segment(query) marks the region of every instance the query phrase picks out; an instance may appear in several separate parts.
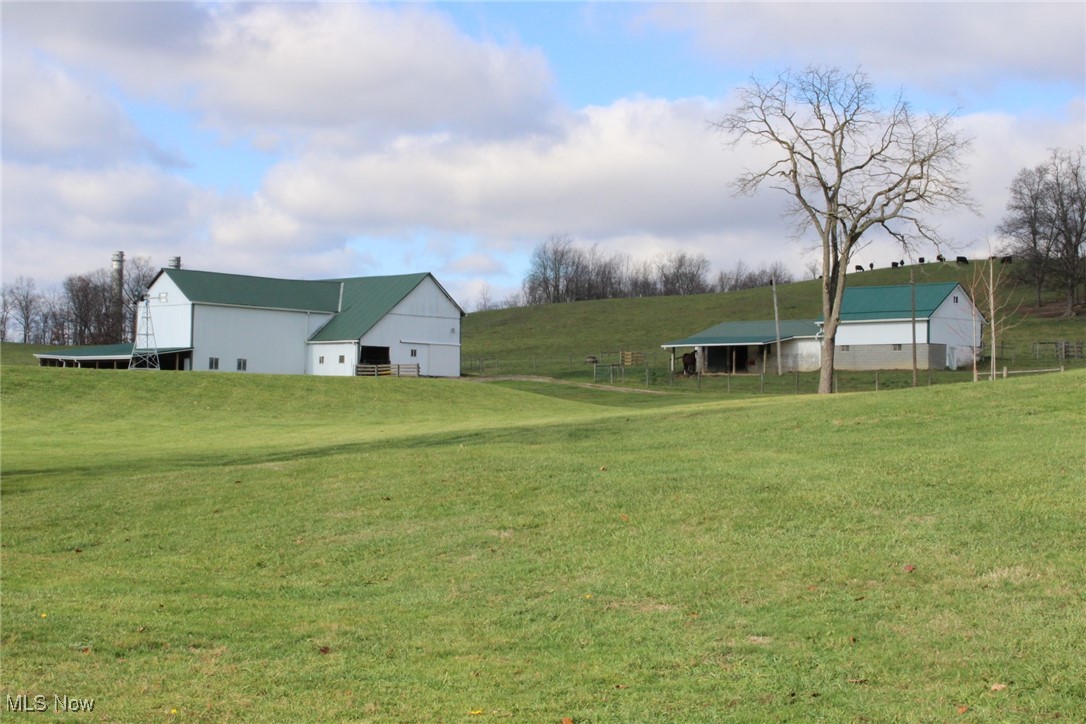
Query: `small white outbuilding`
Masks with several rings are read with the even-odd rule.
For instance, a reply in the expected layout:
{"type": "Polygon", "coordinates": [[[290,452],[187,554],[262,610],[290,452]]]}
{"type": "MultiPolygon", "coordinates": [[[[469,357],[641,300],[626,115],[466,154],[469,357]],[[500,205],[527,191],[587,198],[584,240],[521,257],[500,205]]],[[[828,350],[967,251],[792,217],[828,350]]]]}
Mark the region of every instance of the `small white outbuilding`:
{"type": "MultiPolygon", "coordinates": [[[[929,284],[849,287],[844,290],[835,343],[834,366],[840,370],[868,370],[911,369],[915,340],[918,368],[923,369],[954,369],[971,364],[980,353],[985,320],[959,283],[931,283],[929,284]]],[[[822,320],[783,320],[778,324],[773,321],[746,321],[721,323],[691,336],[661,345],[674,353],[691,347],[696,355],[696,371],[708,373],[757,373],[776,369],[779,347],[782,371],[814,371],[821,365],[822,320]]]]}
{"type": "Polygon", "coordinates": [[[972,364],[980,353],[985,320],[963,287],[956,282],[909,285],[847,287],[844,293],[835,343],[834,364],[839,370],[911,369],[914,329],[914,325],[919,369],[955,369],[972,364]]]}

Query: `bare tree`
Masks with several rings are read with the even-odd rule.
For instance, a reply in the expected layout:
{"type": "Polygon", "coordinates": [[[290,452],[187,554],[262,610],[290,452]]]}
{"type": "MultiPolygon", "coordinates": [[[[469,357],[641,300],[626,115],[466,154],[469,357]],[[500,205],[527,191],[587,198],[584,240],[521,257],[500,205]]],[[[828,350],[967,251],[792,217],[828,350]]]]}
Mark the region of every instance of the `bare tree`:
{"type": "Polygon", "coordinates": [[[523,284],[525,301],[529,304],[543,304],[570,301],[570,280],[578,252],[571,237],[567,234],[552,234],[547,241],[537,246],[532,254],[530,271],[523,284]]]}
{"type": "Polygon", "coordinates": [[[69,301],[64,291],[53,289],[46,293],[42,294],[39,309],[39,322],[35,325],[36,333],[36,342],[51,345],[67,345],[72,343],[71,326],[70,321],[71,317],[69,301]]]}
{"type": "Polygon", "coordinates": [[[655,271],[652,263],[646,260],[628,265],[627,280],[628,295],[635,298],[659,296],[659,290],[655,271]]]}
{"type": "Polygon", "coordinates": [[[1076,291],[1079,284],[1084,281],[1083,255],[1086,247],[1086,151],[1081,148],[1076,151],[1053,151],[1050,161],[1050,202],[1052,216],[1054,274],[1066,294],[1065,317],[1075,316],[1076,291]]]}
{"type": "Polygon", "coordinates": [[[996,230],[1010,239],[1002,248],[1002,252],[1017,257],[1016,274],[1034,287],[1038,307],[1042,304],[1042,293],[1050,269],[1053,238],[1051,217],[1047,210],[1047,201],[1049,189],[1048,167],[1044,164],[1031,169],[1022,169],[1013,180],[1010,190],[1011,196],[1007,206],[1007,214],[996,230]]]}
{"type": "Polygon", "coordinates": [[[116,343],[117,339],[112,279],[108,269],[99,269],[91,273],[70,276],[65,279],[63,287],[68,300],[73,343],[77,345],[116,343]]]}
{"type": "Polygon", "coordinates": [[[753,193],[764,184],[790,195],[790,212],[797,221],[797,233],[813,229],[820,239],[822,254],[822,304],[824,321],[819,393],[832,393],[836,330],[849,262],[872,229],[885,231],[908,251],[920,240],[943,242],[921,214],[946,207],[972,206],[963,179],[961,159],[971,142],[953,128],[952,115],[915,115],[901,95],[888,107],[881,105],[865,73],[813,67],[798,73],[786,72],[767,84],[756,80],[739,90],[739,107],[713,125],[735,144],[746,141],[773,149],[774,160],[760,170],[744,172],[734,183],[738,193],[753,193]]]}
{"type": "Polygon", "coordinates": [[[11,300],[15,322],[20,326],[23,343],[30,343],[33,337],[34,327],[41,302],[41,296],[36,289],[35,280],[20,275],[10,288],[11,300]]]}
{"type": "Polygon", "coordinates": [[[710,269],[710,262],[702,255],[693,255],[682,252],[672,252],[660,258],[657,263],[660,294],[668,296],[675,295],[701,294],[710,291],[709,277],[710,269]]]}
{"type": "Polygon", "coordinates": [[[144,256],[135,256],[126,260],[123,280],[124,288],[124,311],[126,319],[124,337],[121,341],[130,341],[135,340],[139,311],[139,304],[154,278],[160,270],[152,264],[150,257],[144,256]]]}
{"type": "Polygon", "coordinates": [[[475,311],[488,311],[493,308],[492,293],[489,285],[485,284],[480,289],[475,307],[475,311]]]}
{"type": "MultiPolygon", "coordinates": [[[[972,278],[962,281],[973,301],[971,327],[975,332],[978,316],[986,321],[989,329],[990,365],[989,379],[995,380],[999,345],[1004,333],[1015,326],[1008,320],[1016,314],[1020,305],[1010,306],[1014,287],[1006,266],[1000,263],[994,256],[990,255],[987,263],[977,263],[972,266],[972,278]]],[[[973,345],[975,351],[972,365],[974,383],[979,379],[978,365],[982,340],[974,338],[973,345]]],[[[988,246],[990,251],[992,247],[990,242],[988,246]]]]}
{"type": "Polygon", "coordinates": [[[13,301],[13,295],[9,285],[0,285],[0,341],[8,341],[9,323],[11,319],[14,306],[13,301]]]}

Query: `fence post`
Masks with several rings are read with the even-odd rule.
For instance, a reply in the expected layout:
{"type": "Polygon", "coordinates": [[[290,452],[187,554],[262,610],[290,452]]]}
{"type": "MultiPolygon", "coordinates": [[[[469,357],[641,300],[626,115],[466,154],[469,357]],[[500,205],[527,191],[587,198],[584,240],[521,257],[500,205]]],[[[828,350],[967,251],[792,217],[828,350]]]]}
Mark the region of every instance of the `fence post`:
{"type": "Polygon", "coordinates": [[[1003,366],[1003,379],[1007,379],[1008,377],[1008,370],[1007,366],[1003,366]]]}
{"type": "Polygon", "coordinates": [[[800,375],[798,369],[795,373],[795,392],[797,395],[800,394],[800,375]]]}
{"type": "Polygon", "coordinates": [[[877,369],[875,372],[875,390],[877,393],[880,389],[880,381],[879,372],[877,369]]]}

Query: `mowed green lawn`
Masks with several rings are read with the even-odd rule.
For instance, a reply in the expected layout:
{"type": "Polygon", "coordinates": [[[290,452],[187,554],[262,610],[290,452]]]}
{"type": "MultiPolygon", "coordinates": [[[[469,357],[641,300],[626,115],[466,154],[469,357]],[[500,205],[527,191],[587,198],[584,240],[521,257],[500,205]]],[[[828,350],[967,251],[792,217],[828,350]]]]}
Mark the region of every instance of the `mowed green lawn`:
{"type": "Polygon", "coordinates": [[[722,396],[649,395],[523,382],[322,378],[65,370],[6,366],[2,373],[2,690],[5,715],[18,695],[94,699],[94,710],[77,718],[118,721],[170,720],[621,721],[791,720],[1017,721],[1086,720],[1086,372],[863,394],[730,400],[722,396]]]}

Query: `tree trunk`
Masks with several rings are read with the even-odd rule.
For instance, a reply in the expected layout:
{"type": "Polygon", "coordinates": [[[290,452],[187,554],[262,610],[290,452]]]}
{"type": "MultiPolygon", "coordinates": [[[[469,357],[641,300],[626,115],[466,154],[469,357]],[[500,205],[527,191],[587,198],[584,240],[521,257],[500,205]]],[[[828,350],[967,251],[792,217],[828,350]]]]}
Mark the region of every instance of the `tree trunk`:
{"type": "Polygon", "coordinates": [[[850,259],[850,249],[846,249],[841,255],[840,259],[831,259],[828,252],[824,255],[824,259],[828,268],[823,277],[822,291],[823,311],[823,337],[821,347],[821,362],[818,394],[833,394],[833,383],[836,334],[838,328],[841,302],[845,287],[847,270],[850,259]]]}
{"type": "Polygon", "coordinates": [[[835,341],[828,334],[822,339],[821,352],[822,360],[821,362],[818,394],[829,394],[833,392],[834,357],[835,347],[835,341]]]}

